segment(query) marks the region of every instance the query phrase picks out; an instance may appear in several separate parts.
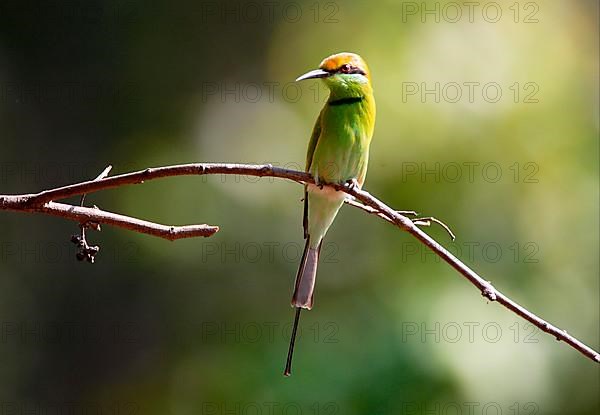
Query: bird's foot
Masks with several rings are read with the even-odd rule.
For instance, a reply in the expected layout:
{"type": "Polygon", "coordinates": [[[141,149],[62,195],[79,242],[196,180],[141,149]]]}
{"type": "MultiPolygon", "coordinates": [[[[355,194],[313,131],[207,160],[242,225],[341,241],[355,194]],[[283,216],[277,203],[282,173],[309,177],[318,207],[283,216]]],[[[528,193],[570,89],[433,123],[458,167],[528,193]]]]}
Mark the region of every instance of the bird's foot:
{"type": "Polygon", "coordinates": [[[352,179],[347,180],[344,182],[344,186],[348,188],[349,190],[360,189],[360,185],[357,179],[356,178],[352,178],[352,179]]]}
{"type": "Polygon", "coordinates": [[[316,186],[321,190],[322,190],[325,184],[326,184],[324,180],[321,179],[318,175],[314,175],[314,182],[315,186],[316,186]]]}

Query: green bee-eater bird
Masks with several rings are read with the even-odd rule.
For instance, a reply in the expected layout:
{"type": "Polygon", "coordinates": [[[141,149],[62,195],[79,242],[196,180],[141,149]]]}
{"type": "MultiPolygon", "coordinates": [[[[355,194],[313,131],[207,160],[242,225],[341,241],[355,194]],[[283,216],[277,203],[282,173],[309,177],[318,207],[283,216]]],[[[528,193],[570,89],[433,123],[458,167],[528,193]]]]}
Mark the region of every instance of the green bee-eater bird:
{"type": "Polygon", "coordinates": [[[370,73],[366,63],[359,55],[351,53],[339,53],[328,57],[321,62],[319,69],[313,70],[297,78],[296,81],[317,78],[322,79],[330,91],[330,95],[315,124],[308,147],[306,169],[315,179],[316,185],[305,186],[303,227],[306,244],[295,282],[295,288],[291,303],[296,308],[296,312],[284,375],[290,376],[295,339],[301,308],[312,309],[319,254],[323,239],[343,203],[346,194],[328,187],[318,186],[325,183],[336,184],[351,184],[361,188],[367,172],[369,148],[374,129],[376,109],[370,78],[370,73]]]}

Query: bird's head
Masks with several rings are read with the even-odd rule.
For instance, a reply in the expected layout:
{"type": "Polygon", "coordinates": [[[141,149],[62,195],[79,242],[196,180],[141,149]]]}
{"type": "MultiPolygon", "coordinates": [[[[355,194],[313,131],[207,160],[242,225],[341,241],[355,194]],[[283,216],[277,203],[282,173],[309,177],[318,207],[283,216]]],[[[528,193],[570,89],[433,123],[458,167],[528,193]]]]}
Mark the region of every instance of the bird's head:
{"type": "Polygon", "coordinates": [[[366,62],[357,54],[344,52],[332,55],[324,59],[319,66],[319,68],[308,72],[296,79],[296,81],[317,78],[322,78],[332,93],[338,95],[353,95],[359,91],[363,91],[370,88],[370,73],[366,62]]]}

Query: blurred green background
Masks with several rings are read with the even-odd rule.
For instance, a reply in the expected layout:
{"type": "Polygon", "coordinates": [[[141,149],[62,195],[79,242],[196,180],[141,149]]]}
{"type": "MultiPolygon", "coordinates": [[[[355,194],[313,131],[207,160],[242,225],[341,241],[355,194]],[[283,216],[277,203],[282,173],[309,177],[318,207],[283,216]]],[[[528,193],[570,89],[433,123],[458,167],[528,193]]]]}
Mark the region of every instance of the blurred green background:
{"type": "MultiPolygon", "coordinates": [[[[268,2],[66,1],[37,2],[4,0],[0,5],[0,194],[31,192],[95,177],[108,163],[114,165],[113,174],[153,166],[203,161],[260,162],[301,169],[312,125],[326,97],[326,88],[315,80],[297,85],[291,81],[332,53],[349,50],[363,55],[371,68],[379,113],[365,188],[396,209],[411,209],[443,219],[459,236],[453,244],[439,227],[426,230],[513,299],[597,349],[599,345],[598,5],[596,1],[473,2],[321,1],[268,2]]],[[[344,207],[326,239],[313,311],[304,314],[291,379],[282,376],[292,312],[288,304],[302,246],[300,185],[268,179],[212,176],[171,178],[89,195],[87,204],[167,224],[208,223],[222,226],[213,238],[170,242],[106,226],[89,239],[102,247],[96,264],[78,263],[69,239],[78,226],[61,219],[4,212],[0,213],[0,398],[2,413],[175,414],[590,414],[598,413],[599,366],[497,305],[487,303],[471,285],[406,234],[356,209],[344,207]]]]}

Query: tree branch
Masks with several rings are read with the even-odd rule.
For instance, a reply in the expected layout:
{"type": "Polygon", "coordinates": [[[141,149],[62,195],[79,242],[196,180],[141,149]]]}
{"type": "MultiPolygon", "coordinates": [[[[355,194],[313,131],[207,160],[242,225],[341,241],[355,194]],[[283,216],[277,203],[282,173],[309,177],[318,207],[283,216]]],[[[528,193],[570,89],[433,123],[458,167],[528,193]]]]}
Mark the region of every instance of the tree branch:
{"type": "MultiPolygon", "coordinates": [[[[171,240],[181,238],[197,236],[209,236],[218,231],[218,227],[208,225],[172,226],[161,225],[93,208],[88,208],[57,203],[55,201],[78,195],[93,193],[98,191],[170,176],[222,174],[281,178],[304,184],[314,184],[314,179],[307,173],[284,169],[268,165],[258,165],[215,163],[195,163],[153,168],[80,183],[48,190],[33,194],[17,195],[0,195],[0,210],[6,210],[43,213],[82,222],[89,221],[108,224],[139,232],[161,237],[171,240]]],[[[539,317],[518,304],[494,288],[492,284],[481,277],[413,223],[411,219],[399,213],[365,191],[349,185],[330,184],[329,186],[353,196],[359,203],[350,200],[346,203],[376,215],[411,234],[445,261],[480,290],[481,294],[489,300],[497,302],[545,332],[566,343],[595,362],[600,362],[600,354],[577,339],[539,317]]]]}
{"type": "Polygon", "coordinates": [[[211,236],[219,230],[219,226],[214,226],[203,224],[198,225],[172,226],[159,224],[110,212],[96,208],[83,207],[53,202],[46,202],[40,207],[27,209],[28,212],[38,212],[61,217],[83,223],[92,222],[106,224],[137,232],[159,237],[172,241],[179,239],[203,236],[207,237],[211,236]]]}

